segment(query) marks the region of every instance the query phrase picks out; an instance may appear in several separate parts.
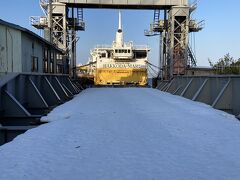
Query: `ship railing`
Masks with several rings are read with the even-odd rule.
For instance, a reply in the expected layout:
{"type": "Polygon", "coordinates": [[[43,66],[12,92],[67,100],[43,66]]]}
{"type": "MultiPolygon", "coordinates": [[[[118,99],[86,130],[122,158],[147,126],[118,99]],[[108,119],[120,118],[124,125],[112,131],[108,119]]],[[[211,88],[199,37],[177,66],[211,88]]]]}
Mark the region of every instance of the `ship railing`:
{"type": "Polygon", "coordinates": [[[110,45],[96,45],[95,48],[104,49],[108,49],[113,47],[110,45]]]}
{"type": "Polygon", "coordinates": [[[136,49],[144,49],[149,50],[150,48],[150,46],[146,45],[134,45],[133,48],[136,49]]]}
{"type": "MultiPolygon", "coordinates": [[[[133,42],[131,40],[130,42],[126,42],[124,43],[124,47],[132,47],[133,46],[133,42]]],[[[113,47],[117,47],[117,44],[114,40],[113,43],[113,47]]]]}
{"type": "MultiPolygon", "coordinates": [[[[132,42],[128,43],[125,43],[124,46],[127,47],[132,46],[134,50],[135,49],[144,49],[149,50],[150,48],[150,46],[148,45],[132,45],[132,42]]],[[[112,49],[114,47],[114,43],[112,47],[112,45],[97,45],[96,44],[95,49],[112,49]]]]}

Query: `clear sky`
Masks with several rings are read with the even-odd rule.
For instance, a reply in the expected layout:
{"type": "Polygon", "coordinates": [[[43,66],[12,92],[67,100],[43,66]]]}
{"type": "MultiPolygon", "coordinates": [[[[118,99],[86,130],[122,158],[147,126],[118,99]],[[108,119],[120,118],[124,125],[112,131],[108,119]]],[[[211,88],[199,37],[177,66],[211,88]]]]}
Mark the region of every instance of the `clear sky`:
{"type": "MultiPolygon", "coordinates": [[[[205,20],[205,26],[204,30],[198,33],[195,33],[195,38],[196,54],[199,66],[209,66],[208,58],[215,61],[227,53],[229,53],[235,58],[240,58],[240,0],[198,0],[198,8],[194,14],[194,18],[198,20],[205,20]]],[[[89,56],[89,50],[93,48],[98,44],[111,44],[115,36],[118,24],[118,10],[108,10],[84,9],[84,19],[86,23],[86,31],[78,34],[80,38],[78,45],[78,63],[85,63],[89,56]]],[[[150,61],[155,64],[158,65],[159,49],[159,37],[144,37],[144,29],[148,29],[149,25],[153,18],[153,11],[145,10],[123,10],[123,26],[125,37],[125,41],[134,41],[135,44],[141,44],[139,45],[148,44],[151,48],[150,61]]],[[[2,0],[0,4],[0,19],[2,19],[25,27],[39,34],[39,31],[32,28],[29,22],[29,16],[38,16],[42,15],[38,0],[12,0],[4,1],[2,0]]]]}

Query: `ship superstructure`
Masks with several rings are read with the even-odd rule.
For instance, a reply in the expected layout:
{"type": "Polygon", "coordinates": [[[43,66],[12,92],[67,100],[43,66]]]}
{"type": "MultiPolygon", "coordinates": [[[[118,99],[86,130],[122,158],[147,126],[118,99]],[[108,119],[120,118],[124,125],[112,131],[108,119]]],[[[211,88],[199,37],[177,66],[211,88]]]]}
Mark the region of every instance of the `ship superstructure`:
{"type": "Polygon", "coordinates": [[[90,52],[91,56],[88,63],[88,73],[94,76],[94,85],[136,85],[143,86],[147,85],[148,74],[147,73],[148,54],[150,49],[147,45],[141,46],[134,46],[133,42],[129,42],[125,43],[124,40],[124,36],[122,28],[122,22],[121,13],[119,10],[119,22],[118,29],[116,33],[116,38],[110,46],[106,45],[99,45],[90,52]]]}

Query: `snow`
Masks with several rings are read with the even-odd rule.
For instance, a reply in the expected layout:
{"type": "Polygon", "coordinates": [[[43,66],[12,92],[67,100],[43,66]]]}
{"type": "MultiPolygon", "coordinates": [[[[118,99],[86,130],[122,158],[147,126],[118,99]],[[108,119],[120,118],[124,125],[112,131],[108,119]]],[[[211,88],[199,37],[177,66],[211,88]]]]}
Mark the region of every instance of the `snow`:
{"type": "Polygon", "coordinates": [[[148,88],[92,88],[84,91],[72,100],[58,107],[41,120],[50,122],[39,127],[28,131],[24,134],[19,136],[13,141],[0,147],[0,180],[51,180],[55,179],[62,180],[68,179],[73,180],[157,180],[161,179],[166,180],[240,180],[240,123],[232,116],[221,111],[215,110],[209,106],[148,88]]]}

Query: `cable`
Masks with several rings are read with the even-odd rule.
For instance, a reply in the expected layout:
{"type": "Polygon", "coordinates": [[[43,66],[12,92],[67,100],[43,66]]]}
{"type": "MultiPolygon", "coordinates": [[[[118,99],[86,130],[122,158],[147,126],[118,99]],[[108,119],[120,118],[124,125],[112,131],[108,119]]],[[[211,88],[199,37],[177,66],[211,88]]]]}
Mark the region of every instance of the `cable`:
{"type": "Polygon", "coordinates": [[[153,72],[154,73],[156,74],[154,76],[151,71],[149,71],[152,76],[154,77],[158,77],[159,73],[156,71],[150,66],[148,66],[153,72]]]}
{"type": "Polygon", "coordinates": [[[158,72],[155,70],[150,66],[150,67],[155,74],[158,75],[158,72]]]}
{"type": "Polygon", "coordinates": [[[161,70],[161,68],[153,64],[151,64],[151,63],[146,61],[147,64],[152,66],[160,70],[161,70]]]}
{"type": "Polygon", "coordinates": [[[153,73],[150,71],[149,72],[152,77],[155,77],[153,73]]]}

